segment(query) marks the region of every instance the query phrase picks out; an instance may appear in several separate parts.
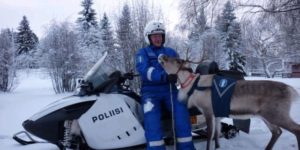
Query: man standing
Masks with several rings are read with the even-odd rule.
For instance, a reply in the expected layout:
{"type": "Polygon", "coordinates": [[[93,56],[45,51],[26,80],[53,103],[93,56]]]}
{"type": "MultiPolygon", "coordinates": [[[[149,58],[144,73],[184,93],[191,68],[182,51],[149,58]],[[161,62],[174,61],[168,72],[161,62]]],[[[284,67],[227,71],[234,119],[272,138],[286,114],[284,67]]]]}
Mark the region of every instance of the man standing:
{"type": "Polygon", "coordinates": [[[163,139],[163,133],[161,127],[161,110],[163,103],[169,111],[173,110],[175,122],[176,136],[177,145],[176,145],[179,150],[195,150],[192,140],[191,131],[191,127],[189,119],[189,114],[186,106],[182,103],[177,100],[177,95],[178,91],[175,85],[177,79],[177,75],[173,74],[168,75],[161,66],[158,61],[158,56],[162,54],[173,57],[178,57],[178,55],[173,49],[163,46],[165,41],[165,29],[163,24],[159,22],[153,21],[146,25],[144,32],[145,39],[149,46],[141,49],[137,52],[136,59],[136,66],[137,70],[141,76],[142,84],[141,92],[142,96],[142,100],[144,115],[144,120],[145,134],[147,142],[147,150],[165,150],[165,145],[163,139]]]}

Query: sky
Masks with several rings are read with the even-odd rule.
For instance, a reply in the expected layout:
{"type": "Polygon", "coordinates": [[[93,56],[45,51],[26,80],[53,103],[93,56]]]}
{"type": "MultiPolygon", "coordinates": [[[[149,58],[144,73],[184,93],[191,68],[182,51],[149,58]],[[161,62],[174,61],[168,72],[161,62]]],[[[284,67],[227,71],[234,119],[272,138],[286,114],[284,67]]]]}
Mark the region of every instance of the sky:
{"type": "MultiPolygon", "coordinates": [[[[16,30],[23,16],[25,15],[29,21],[31,29],[40,37],[44,34],[46,27],[53,21],[61,22],[62,21],[67,20],[74,23],[78,16],[78,12],[82,10],[81,3],[82,0],[0,0],[0,29],[8,28],[16,30]]],[[[93,8],[96,10],[98,21],[101,15],[102,18],[103,13],[106,12],[110,18],[114,19],[121,10],[124,2],[130,1],[132,0],[94,0],[93,8]]],[[[169,18],[168,21],[171,25],[178,21],[177,15],[179,14],[177,6],[177,0],[153,0],[153,3],[161,5],[163,11],[166,18],[169,18]]]]}

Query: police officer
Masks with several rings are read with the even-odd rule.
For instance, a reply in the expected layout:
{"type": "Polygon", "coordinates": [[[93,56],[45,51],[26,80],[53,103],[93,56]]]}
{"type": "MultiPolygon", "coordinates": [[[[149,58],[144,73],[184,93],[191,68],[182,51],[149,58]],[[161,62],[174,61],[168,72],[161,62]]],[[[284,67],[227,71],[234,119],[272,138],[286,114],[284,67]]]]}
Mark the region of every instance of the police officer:
{"type": "Polygon", "coordinates": [[[173,105],[173,110],[175,121],[176,137],[177,145],[177,149],[182,150],[195,150],[192,140],[191,131],[191,127],[189,119],[189,114],[186,105],[182,103],[177,100],[177,95],[178,91],[175,85],[177,79],[177,75],[173,74],[168,75],[161,66],[158,61],[158,56],[162,54],[173,57],[178,57],[178,54],[172,48],[164,47],[165,37],[165,29],[163,24],[159,22],[153,21],[146,25],[144,31],[145,41],[150,45],[146,47],[141,49],[137,52],[136,59],[136,66],[137,70],[141,76],[142,84],[141,92],[142,96],[142,100],[144,115],[144,119],[145,135],[147,142],[147,150],[165,150],[165,145],[163,139],[163,131],[162,133],[160,118],[161,120],[161,111],[162,105],[165,105],[170,112],[172,109],[172,103],[173,105]],[[170,100],[173,99],[173,102],[170,100]]]}

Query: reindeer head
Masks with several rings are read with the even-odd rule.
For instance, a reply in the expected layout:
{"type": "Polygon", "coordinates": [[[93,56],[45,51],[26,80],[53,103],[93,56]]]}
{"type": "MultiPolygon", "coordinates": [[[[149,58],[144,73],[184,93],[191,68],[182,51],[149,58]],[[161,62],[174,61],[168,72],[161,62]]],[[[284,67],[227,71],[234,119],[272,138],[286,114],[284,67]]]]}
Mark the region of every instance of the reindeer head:
{"type": "MultiPolygon", "coordinates": [[[[190,72],[193,72],[191,68],[190,69],[190,65],[188,62],[178,58],[173,57],[169,57],[165,55],[160,55],[158,58],[159,62],[165,71],[169,74],[177,74],[178,76],[177,84],[180,85],[180,88],[184,88],[185,82],[193,78],[194,77],[190,78],[191,76],[195,76],[190,72]],[[182,81],[184,82],[181,82],[182,81]]],[[[185,98],[187,97],[186,93],[180,91],[178,97],[180,102],[181,101],[186,102],[187,99],[185,98]]]]}
{"type": "Polygon", "coordinates": [[[169,74],[179,74],[177,73],[181,70],[187,70],[191,72],[192,70],[187,62],[181,59],[174,57],[169,57],[165,55],[159,55],[158,59],[159,61],[159,62],[165,71],[169,74]]]}

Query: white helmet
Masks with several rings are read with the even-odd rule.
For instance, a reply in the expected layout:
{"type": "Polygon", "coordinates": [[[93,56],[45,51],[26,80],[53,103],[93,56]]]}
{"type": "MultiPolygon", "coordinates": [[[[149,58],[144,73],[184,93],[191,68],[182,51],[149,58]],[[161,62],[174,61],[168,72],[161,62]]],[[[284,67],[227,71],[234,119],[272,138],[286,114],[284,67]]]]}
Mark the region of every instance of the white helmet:
{"type": "Polygon", "coordinates": [[[160,22],[156,21],[152,21],[150,22],[146,25],[146,26],[144,30],[144,36],[146,43],[150,44],[149,36],[153,34],[162,34],[163,36],[163,44],[165,41],[165,29],[164,25],[160,22]]]}

